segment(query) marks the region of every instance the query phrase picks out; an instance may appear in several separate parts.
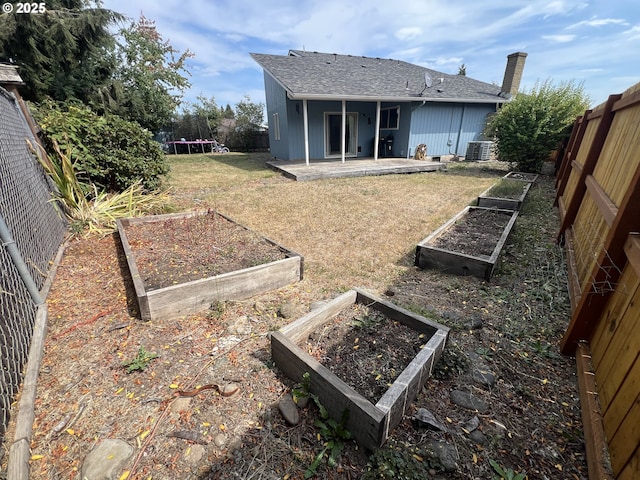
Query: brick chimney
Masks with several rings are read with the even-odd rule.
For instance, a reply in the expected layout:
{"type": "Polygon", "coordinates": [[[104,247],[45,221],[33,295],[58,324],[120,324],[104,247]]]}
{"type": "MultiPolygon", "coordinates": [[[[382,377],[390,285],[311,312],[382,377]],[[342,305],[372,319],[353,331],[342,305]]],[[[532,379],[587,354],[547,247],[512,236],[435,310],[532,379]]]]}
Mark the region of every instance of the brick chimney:
{"type": "Polygon", "coordinates": [[[507,56],[507,63],[506,67],[500,95],[509,98],[515,96],[518,92],[524,68],[527,53],[521,52],[515,52],[507,56]]]}

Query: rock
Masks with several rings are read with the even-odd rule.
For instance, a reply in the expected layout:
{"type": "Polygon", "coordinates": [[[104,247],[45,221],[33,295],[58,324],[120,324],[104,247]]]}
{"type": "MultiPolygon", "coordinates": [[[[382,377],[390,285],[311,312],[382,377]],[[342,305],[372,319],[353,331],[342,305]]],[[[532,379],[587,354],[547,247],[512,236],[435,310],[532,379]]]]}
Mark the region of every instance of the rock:
{"type": "Polygon", "coordinates": [[[469,438],[477,444],[483,446],[487,444],[487,439],[483,432],[479,430],[475,430],[470,433],[469,438]]]}
{"type": "Polygon", "coordinates": [[[262,302],[256,301],[253,306],[254,311],[259,314],[261,315],[266,313],[267,309],[265,305],[262,302]]]}
{"type": "Polygon", "coordinates": [[[81,477],[93,480],[112,480],[116,479],[121,470],[125,465],[134,452],[134,448],[126,442],[116,439],[107,439],[102,442],[87,455],[82,464],[81,477]]]}
{"type": "Polygon", "coordinates": [[[459,458],[456,447],[445,442],[432,440],[427,445],[427,450],[431,452],[439,461],[443,468],[447,472],[455,472],[458,468],[459,458]]]}
{"type": "Polygon", "coordinates": [[[494,385],[496,380],[495,376],[492,372],[485,368],[477,367],[478,368],[473,368],[472,375],[473,380],[477,383],[490,387],[494,385]]]}
{"type": "Polygon", "coordinates": [[[224,446],[227,440],[225,435],[221,433],[219,433],[214,437],[213,441],[216,446],[220,448],[224,446]]]}
{"type": "Polygon", "coordinates": [[[436,419],[434,415],[428,410],[424,408],[419,408],[413,418],[417,422],[421,425],[433,430],[446,431],[446,427],[436,419]]]}
{"type": "Polygon", "coordinates": [[[301,397],[296,397],[295,402],[298,407],[298,408],[303,409],[307,407],[309,403],[310,399],[311,398],[307,396],[303,396],[301,397]]]}
{"type": "Polygon", "coordinates": [[[280,411],[282,415],[286,422],[290,425],[297,425],[300,420],[300,415],[297,407],[290,394],[286,394],[280,401],[278,405],[280,411]]]}
{"type": "Polygon", "coordinates": [[[212,355],[217,355],[222,351],[232,347],[236,345],[242,341],[242,339],[235,335],[228,335],[218,339],[215,346],[212,350],[212,355]]]}
{"type": "Polygon", "coordinates": [[[462,426],[462,428],[466,433],[470,433],[474,431],[478,428],[480,424],[480,419],[476,416],[474,416],[462,426]]]}
{"type": "Polygon", "coordinates": [[[175,413],[179,413],[188,410],[190,406],[192,398],[190,397],[180,397],[175,399],[171,405],[171,411],[175,413]]]}
{"type": "Polygon", "coordinates": [[[450,392],[450,400],[455,404],[464,408],[471,410],[475,410],[482,414],[488,412],[488,404],[481,399],[467,392],[459,391],[460,390],[455,390],[450,392]]]}
{"type": "Polygon", "coordinates": [[[234,323],[230,325],[227,329],[227,333],[230,335],[249,335],[252,331],[252,327],[249,320],[247,316],[242,316],[237,318],[234,323]]]}
{"type": "Polygon", "coordinates": [[[294,317],[296,314],[297,309],[295,304],[291,302],[287,302],[280,306],[278,313],[279,316],[286,319],[294,317]]]}
{"type": "Polygon", "coordinates": [[[472,316],[469,320],[468,328],[471,330],[475,330],[480,329],[483,327],[483,323],[481,318],[477,316],[472,316]]]}
{"type": "Polygon", "coordinates": [[[198,465],[204,456],[205,452],[205,447],[201,445],[192,445],[188,447],[184,454],[184,458],[186,462],[192,465],[198,465]]]}

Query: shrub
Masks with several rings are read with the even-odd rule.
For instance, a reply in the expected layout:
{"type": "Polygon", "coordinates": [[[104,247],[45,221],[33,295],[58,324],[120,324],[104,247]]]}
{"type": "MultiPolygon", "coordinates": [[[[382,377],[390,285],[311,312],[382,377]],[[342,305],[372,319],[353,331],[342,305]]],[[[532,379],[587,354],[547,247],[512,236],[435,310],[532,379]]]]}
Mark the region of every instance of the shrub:
{"type": "Polygon", "coordinates": [[[97,186],[100,191],[120,192],[139,182],[147,190],[157,189],[162,182],[162,176],[168,173],[169,168],[159,144],[152,139],[151,133],[143,129],[136,123],[125,120],[113,114],[99,115],[83,104],[59,104],[49,101],[38,105],[35,110],[35,116],[44,134],[48,152],[55,155],[54,142],[58,144],[63,151],[69,152],[79,179],[83,182],[97,186]]]}
{"type": "Polygon", "coordinates": [[[575,86],[573,82],[565,82],[555,87],[549,80],[533,87],[530,92],[520,93],[511,101],[505,104],[489,122],[487,135],[494,138],[496,152],[499,160],[509,162],[512,168],[525,172],[539,173],[546,158],[570,132],[570,127],[577,116],[583,113],[588,107],[589,100],[583,91],[582,85],[575,86]]]}

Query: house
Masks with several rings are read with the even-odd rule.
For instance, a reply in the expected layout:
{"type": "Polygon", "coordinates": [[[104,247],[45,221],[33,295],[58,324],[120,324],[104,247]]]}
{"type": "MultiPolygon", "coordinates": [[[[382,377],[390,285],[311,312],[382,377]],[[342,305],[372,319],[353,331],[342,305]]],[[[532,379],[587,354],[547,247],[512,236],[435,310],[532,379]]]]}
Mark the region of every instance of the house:
{"type": "Polygon", "coordinates": [[[487,118],[518,91],[527,53],[517,52],[509,55],[502,87],[463,76],[447,74],[398,60],[291,50],[288,55],[250,54],[264,70],[270,149],[273,156],[280,160],[305,160],[307,164],[313,160],[336,159],[344,160],[357,157],[413,157],[418,146],[427,145],[427,156],[465,156],[469,142],[484,140],[483,133],[487,118]]]}

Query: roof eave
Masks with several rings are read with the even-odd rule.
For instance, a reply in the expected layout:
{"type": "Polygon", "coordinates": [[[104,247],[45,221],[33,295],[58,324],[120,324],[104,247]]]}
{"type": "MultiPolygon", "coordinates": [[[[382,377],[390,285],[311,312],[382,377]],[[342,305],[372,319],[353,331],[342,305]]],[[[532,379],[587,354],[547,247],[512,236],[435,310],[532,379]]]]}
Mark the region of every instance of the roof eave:
{"type": "Polygon", "coordinates": [[[487,104],[490,103],[505,103],[507,100],[496,95],[495,99],[486,98],[484,99],[475,98],[443,97],[424,97],[418,96],[414,97],[398,96],[372,96],[350,95],[338,95],[294,93],[287,89],[287,97],[291,100],[307,100],[330,101],[341,101],[378,102],[402,102],[406,103],[415,102],[430,102],[467,103],[487,104]]]}

